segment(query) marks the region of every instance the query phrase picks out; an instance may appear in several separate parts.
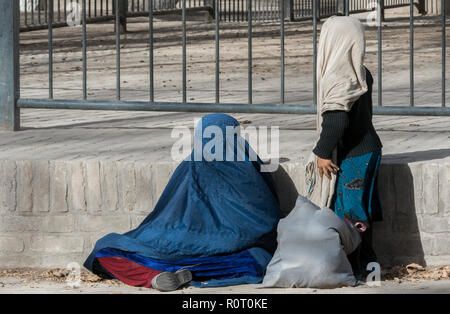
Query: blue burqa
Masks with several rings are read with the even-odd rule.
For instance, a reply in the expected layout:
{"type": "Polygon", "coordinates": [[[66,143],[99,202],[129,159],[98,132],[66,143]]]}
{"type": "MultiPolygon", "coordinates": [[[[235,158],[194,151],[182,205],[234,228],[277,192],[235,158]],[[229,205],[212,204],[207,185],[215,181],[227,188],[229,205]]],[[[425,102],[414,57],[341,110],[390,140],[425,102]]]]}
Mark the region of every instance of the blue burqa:
{"type": "Polygon", "coordinates": [[[182,267],[189,267],[193,274],[195,285],[219,286],[244,283],[255,283],[261,281],[266,267],[276,247],[276,227],[281,214],[271,174],[260,171],[263,164],[248,144],[239,134],[239,123],[227,114],[209,114],[202,118],[195,129],[194,150],[176,169],[152,212],[146,218],[137,228],[124,234],[112,233],[98,240],[93,251],[87,259],[84,266],[93,272],[105,275],[105,271],[95,258],[117,256],[124,257],[142,265],[161,271],[174,271],[182,267]]]}

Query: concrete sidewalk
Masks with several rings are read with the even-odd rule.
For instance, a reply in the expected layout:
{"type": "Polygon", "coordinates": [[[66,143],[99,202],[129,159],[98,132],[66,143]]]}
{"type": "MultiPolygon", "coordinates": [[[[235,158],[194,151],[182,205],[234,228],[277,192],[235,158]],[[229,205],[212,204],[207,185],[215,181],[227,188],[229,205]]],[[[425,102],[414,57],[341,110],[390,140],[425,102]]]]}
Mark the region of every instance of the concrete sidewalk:
{"type": "MultiPolygon", "coordinates": [[[[349,287],[334,289],[305,289],[301,288],[295,289],[258,289],[256,285],[244,285],[232,287],[216,288],[193,288],[191,287],[173,292],[171,294],[275,294],[450,294],[450,280],[440,280],[438,281],[429,281],[407,282],[382,281],[379,287],[360,286],[356,287],[349,287]]],[[[0,294],[31,294],[35,293],[44,294],[158,294],[162,293],[153,289],[133,287],[129,286],[105,283],[87,284],[83,284],[78,288],[73,288],[64,283],[58,283],[50,281],[30,282],[24,283],[17,279],[5,278],[0,277],[0,294]]]]}
{"type": "MultiPolygon", "coordinates": [[[[0,132],[0,160],[82,160],[172,162],[170,151],[172,146],[178,138],[171,138],[171,132],[174,127],[184,126],[193,129],[195,118],[199,118],[204,114],[198,113],[135,112],[53,110],[22,109],[22,132],[0,132]]],[[[383,142],[384,163],[405,163],[427,161],[427,162],[444,163],[450,161],[450,117],[415,117],[393,116],[374,116],[374,124],[383,142]]],[[[315,139],[315,117],[310,115],[231,114],[246,127],[275,126],[280,127],[280,155],[284,161],[301,162],[308,157],[315,139]]]]}

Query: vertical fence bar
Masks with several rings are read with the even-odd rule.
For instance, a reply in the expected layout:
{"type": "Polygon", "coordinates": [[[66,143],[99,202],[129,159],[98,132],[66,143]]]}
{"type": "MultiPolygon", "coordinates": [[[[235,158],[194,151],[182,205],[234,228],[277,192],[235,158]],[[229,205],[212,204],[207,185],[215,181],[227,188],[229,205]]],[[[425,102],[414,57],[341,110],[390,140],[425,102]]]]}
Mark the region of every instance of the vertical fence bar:
{"type": "Polygon", "coordinates": [[[382,106],[382,23],[381,25],[382,19],[382,1],[384,0],[378,0],[377,15],[378,47],[378,100],[378,106],[382,106]]]}
{"type": "Polygon", "coordinates": [[[345,15],[348,16],[350,12],[350,7],[349,0],[345,0],[345,15]]]}
{"type": "Polygon", "coordinates": [[[317,106],[317,4],[316,0],[311,0],[313,1],[312,5],[312,9],[313,25],[313,102],[314,106],[317,106]]]}
{"type": "Polygon", "coordinates": [[[223,11],[224,21],[227,21],[227,15],[228,17],[227,13],[227,9],[226,5],[227,1],[225,0],[223,0],[223,11]]]}
{"type": "Polygon", "coordinates": [[[38,17],[37,15],[38,20],[38,24],[41,24],[41,0],[38,0],[38,6],[37,11],[38,17]]]}
{"type": "Polygon", "coordinates": [[[149,66],[150,94],[150,102],[154,103],[154,59],[154,38],[153,31],[154,33],[153,18],[153,0],[148,0],[149,18],[149,66]]]}
{"type": "Polygon", "coordinates": [[[219,40],[220,40],[219,34],[220,26],[219,28],[220,17],[220,13],[219,0],[215,0],[215,102],[218,104],[220,101],[220,75],[219,77],[220,71],[220,48],[219,44],[220,44],[219,40]]]}
{"type": "Polygon", "coordinates": [[[242,21],[242,13],[241,9],[242,5],[242,0],[237,0],[237,21],[240,21],[238,22],[242,21]]]}
{"type": "Polygon", "coordinates": [[[86,31],[87,33],[86,24],[86,0],[83,0],[82,7],[82,62],[83,62],[82,66],[83,76],[82,80],[83,98],[85,101],[87,98],[87,40],[87,36],[86,31]]]}
{"type": "Polygon", "coordinates": [[[294,21],[294,0],[289,0],[288,4],[289,6],[289,13],[288,11],[289,16],[289,20],[290,22],[294,21]]]}
{"type": "Polygon", "coordinates": [[[183,103],[186,103],[187,99],[186,86],[186,75],[187,77],[186,70],[186,0],[182,0],[182,91],[183,103]]]}
{"type": "Polygon", "coordinates": [[[57,4],[58,16],[58,22],[61,22],[61,0],[58,0],[57,4]]]}
{"type": "Polygon", "coordinates": [[[262,21],[261,20],[262,15],[261,0],[259,0],[259,2],[258,0],[256,4],[255,2],[255,7],[256,13],[255,11],[255,16],[258,21],[262,21]]]}
{"type": "MultiPolygon", "coordinates": [[[[50,0],[49,1],[45,0],[43,1],[45,1],[44,12],[44,19],[45,23],[48,23],[48,4],[50,0]]],[[[53,3],[52,4],[53,6],[53,3]]]]}
{"type": "Polygon", "coordinates": [[[121,0],[120,3],[120,23],[122,28],[122,32],[125,33],[127,32],[127,22],[128,4],[128,0],[121,0]]]}
{"type": "Polygon", "coordinates": [[[446,0],[442,0],[442,5],[441,3],[442,9],[442,107],[446,107],[446,0]]]}
{"type": "Polygon", "coordinates": [[[410,0],[410,107],[414,106],[414,0],[410,0]]]}
{"type": "Polygon", "coordinates": [[[281,21],[280,22],[280,33],[281,41],[280,45],[281,61],[280,59],[281,64],[281,68],[280,79],[281,79],[280,86],[281,91],[280,92],[280,103],[282,106],[285,102],[285,29],[284,25],[285,15],[285,5],[284,0],[280,0],[281,21]]]}
{"type": "Polygon", "coordinates": [[[32,0],[31,16],[31,24],[34,24],[35,20],[34,19],[34,9],[35,11],[34,7],[35,9],[34,1],[36,0],[32,0]]]}
{"type": "Polygon", "coordinates": [[[24,9],[24,23],[26,27],[28,24],[28,15],[27,17],[28,13],[27,14],[28,9],[27,11],[28,6],[28,2],[26,1],[25,0],[24,9]]]}
{"type": "Polygon", "coordinates": [[[121,0],[115,0],[115,21],[116,43],[116,99],[119,100],[121,99],[121,92],[120,87],[121,89],[120,74],[120,26],[119,1],[121,0]]]}
{"type": "Polygon", "coordinates": [[[262,6],[262,14],[261,19],[258,20],[258,22],[265,21],[267,16],[267,13],[268,1],[263,1],[262,6]]]}
{"type": "Polygon", "coordinates": [[[247,0],[248,22],[248,104],[252,104],[252,5],[251,0],[247,0]]]}
{"type": "Polygon", "coordinates": [[[0,37],[0,74],[0,129],[5,130],[19,130],[20,126],[20,110],[16,107],[16,102],[20,95],[19,74],[19,29],[20,25],[19,21],[20,17],[19,5],[19,1],[0,1],[0,27],[2,34],[0,37]]]}
{"type": "Polygon", "coordinates": [[[53,100],[53,18],[54,12],[53,7],[54,5],[53,0],[49,0],[48,2],[49,6],[47,11],[49,16],[48,17],[48,38],[49,70],[49,98],[53,100]]]}
{"type": "Polygon", "coordinates": [[[316,15],[318,19],[320,19],[321,13],[321,5],[320,0],[316,0],[315,3],[316,1],[316,7],[317,5],[316,9],[317,15],[316,15]]]}

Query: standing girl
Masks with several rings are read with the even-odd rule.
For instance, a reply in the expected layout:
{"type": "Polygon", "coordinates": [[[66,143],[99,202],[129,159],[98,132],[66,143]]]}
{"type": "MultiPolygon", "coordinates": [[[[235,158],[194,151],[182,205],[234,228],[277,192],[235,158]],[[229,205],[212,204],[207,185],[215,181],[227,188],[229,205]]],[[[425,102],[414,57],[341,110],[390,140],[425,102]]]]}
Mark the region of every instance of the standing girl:
{"type": "Polygon", "coordinates": [[[357,18],[345,16],[332,16],[324,23],[321,32],[318,50],[317,75],[318,99],[318,130],[319,138],[313,150],[319,182],[313,183],[320,192],[315,191],[315,195],[320,195],[318,205],[330,207],[341,218],[353,224],[360,232],[362,240],[360,247],[349,256],[356,278],[362,278],[368,263],[376,261],[376,256],[372,246],[372,222],[382,219],[377,187],[377,177],[381,156],[381,142],[372,124],[372,90],[373,78],[368,69],[364,66],[365,44],[364,28],[357,18]]]}

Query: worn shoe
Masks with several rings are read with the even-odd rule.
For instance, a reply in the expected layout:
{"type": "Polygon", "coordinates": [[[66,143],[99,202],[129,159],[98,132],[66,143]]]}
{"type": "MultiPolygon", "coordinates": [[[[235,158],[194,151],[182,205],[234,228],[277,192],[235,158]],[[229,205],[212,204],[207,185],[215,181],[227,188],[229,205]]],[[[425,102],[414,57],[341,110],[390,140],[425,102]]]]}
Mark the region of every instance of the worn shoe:
{"type": "Polygon", "coordinates": [[[154,277],[151,282],[152,287],[160,291],[167,292],[176,290],[185,284],[190,282],[192,279],[192,274],[189,270],[185,269],[181,269],[175,272],[163,272],[154,277]]]}

